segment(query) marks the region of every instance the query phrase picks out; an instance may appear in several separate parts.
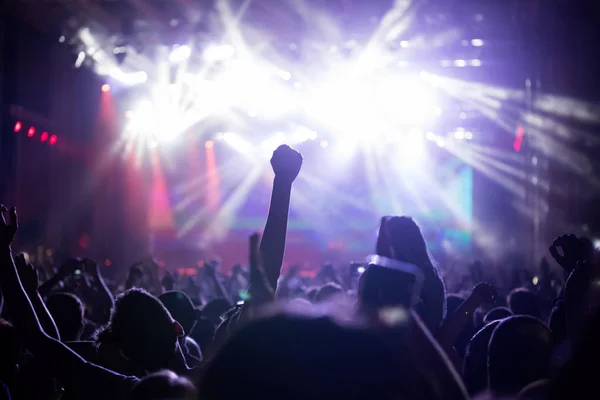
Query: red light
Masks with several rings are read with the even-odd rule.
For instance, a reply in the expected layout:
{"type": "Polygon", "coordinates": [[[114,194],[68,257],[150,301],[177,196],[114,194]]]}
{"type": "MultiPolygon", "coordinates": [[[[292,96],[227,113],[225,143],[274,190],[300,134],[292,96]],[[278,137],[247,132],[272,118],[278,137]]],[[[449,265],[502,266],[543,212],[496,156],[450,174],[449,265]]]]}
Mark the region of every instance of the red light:
{"type": "Polygon", "coordinates": [[[57,136],[53,134],[53,135],[50,136],[49,140],[49,144],[52,145],[56,144],[57,140],[57,136]]]}
{"type": "Polygon", "coordinates": [[[35,134],[35,128],[33,127],[31,127],[29,128],[27,133],[28,137],[33,137],[35,134]]]}
{"type": "Polygon", "coordinates": [[[49,134],[47,132],[43,132],[40,137],[40,139],[42,142],[46,142],[48,140],[49,134]]]}
{"type": "Polygon", "coordinates": [[[104,264],[106,267],[110,267],[112,265],[112,261],[110,259],[106,259],[104,262],[104,264]]]}
{"type": "Polygon", "coordinates": [[[14,126],[14,131],[15,133],[19,132],[22,128],[22,123],[19,121],[17,121],[14,126]]]}
{"type": "Polygon", "coordinates": [[[103,84],[101,88],[102,92],[109,92],[111,87],[110,86],[109,84],[103,84]]]}

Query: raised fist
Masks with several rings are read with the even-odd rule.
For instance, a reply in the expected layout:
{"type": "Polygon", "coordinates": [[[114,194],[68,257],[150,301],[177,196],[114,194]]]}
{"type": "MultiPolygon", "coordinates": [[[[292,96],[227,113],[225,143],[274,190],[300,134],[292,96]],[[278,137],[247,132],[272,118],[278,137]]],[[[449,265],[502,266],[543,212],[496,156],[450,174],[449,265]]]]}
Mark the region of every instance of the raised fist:
{"type": "Polygon", "coordinates": [[[586,259],[586,249],[583,241],[572,234],[570,235],[563,235],[555,239],[549,249],[552,256],[560,266],[568,272],[570,272],[577,267],[577,263],[586,259]],[[558,251],[560,248],[562,255],[558,251]]]}
{"type": "Polygon", "coordinates": [[[3,204],[0,208],[0,246],[10,246],[15,236],[16,232],[18,228],[18,220],[15,207],[11,208],[10,212],[3,204]]]}
{"type": "Polygon", "coordinates": [[[271,159],[271,164],[276,177],[288,183],[292,183],[297,176],[301,168],[303,159],[301,154],[286,145],[281,145],[275,150],[271,159]]]}

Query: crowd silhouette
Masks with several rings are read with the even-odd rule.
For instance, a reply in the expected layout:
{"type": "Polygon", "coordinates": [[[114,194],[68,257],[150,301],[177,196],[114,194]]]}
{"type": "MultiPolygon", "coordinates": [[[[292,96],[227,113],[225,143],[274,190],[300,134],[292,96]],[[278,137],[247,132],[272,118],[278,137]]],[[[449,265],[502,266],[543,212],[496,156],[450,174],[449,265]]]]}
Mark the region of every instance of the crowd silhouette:
{"type": "Polygon", "coordinates": [[[207,261],[196,277],[177,276],[149,258],[132,265],[124,282],[108,280],[93,260],[69,259],[58,267],[31,263],[27,255],[10,248],[18,230],[17,209],[2,206],[0,226],[0,289],[2,294],[0,328],[0,399],[207,399],[466,399],[470,398],[571,399],[597,398],[594,380],[600,330],[600,292],[598,258],[591,241],[571,235],[560,236],[548,248],[563,272],[558,274],[545,259],[540,264],[536,283],[523,279],[499,281],[488,274],[484,264],[476,262],[469,266],[470,275],[459,285],[448,285],[431,256],[419,227],[409,216],[382,217],[373,258],[358,268],[322,267],[314,278],[303,277],[295,266],[282,273],[292,186],[304,160],[298,152],[285,145],[274,151],[271,163],[275,175],[268,215],[262,236],[249,237],[247,266],[235,266],[228,275],[220,273],[218,262],[207,261]]]}

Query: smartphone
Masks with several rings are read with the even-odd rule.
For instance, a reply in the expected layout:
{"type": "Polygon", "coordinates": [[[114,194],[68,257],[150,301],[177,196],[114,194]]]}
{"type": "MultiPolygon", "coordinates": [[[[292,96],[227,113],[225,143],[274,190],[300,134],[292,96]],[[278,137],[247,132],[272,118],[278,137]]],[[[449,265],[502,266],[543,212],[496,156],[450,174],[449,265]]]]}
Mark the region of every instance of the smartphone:
{"type": "Polygon", "coordinates": [[[359,298],[364,305],[370,308],[377,308],[397,306],[400,305],[407,308],[413,308],[419,301],[424,278],[422,271],[416,265],[377,255],[373,255],[368,258],[368,265],[365,272],[361,277],[361,281],[359,287],[359,298]]]}

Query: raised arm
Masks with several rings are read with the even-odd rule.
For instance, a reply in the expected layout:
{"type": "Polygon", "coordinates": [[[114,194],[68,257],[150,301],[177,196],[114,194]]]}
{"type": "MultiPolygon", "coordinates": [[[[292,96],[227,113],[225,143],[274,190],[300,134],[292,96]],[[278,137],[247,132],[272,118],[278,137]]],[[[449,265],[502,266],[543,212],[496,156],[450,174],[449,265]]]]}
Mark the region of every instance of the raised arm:
{"type": "Polygon", "coordinates": [[[12,254],[10,245],[16,233],[18,225],[16,211],[13,207],[9,212],[1,205],[0,220],[0,288],[3,293],[7,306],[11,311],[11,317],[20,337],[31,354],[55,376],[60,383],[70,388],[84,392],[105,389],[112,398],[118,398],[117,395],[128,388],[133,380],[87,362],[61,342],[47,335],[42,328],[31,302],[25,291],[19,278],[12,254]],[[89,378],[84,381],[97,383],[97,388],[82,387],[83,377],[89,378]]]}
{"type": "Polygon", "coordinates": [[[38,291],[38,276],[37,271],[34,266],[28,263],[25,258],[24,254],[19,254],[14,259],[18,274],[25,291],[34,309],[40,324],[46,334],[55,339],[60,340],[60,338],[58,330],[54,320],[48,310],[38,291]]]}
{"type": "Polygon", "coordinates": [[[271,163],[275,175],[268,216],[260,245],[260,256],[267,280],[272,288],[276,288],[282,265],[284,256],[292,184],[299,172],[302,164],[302,155],[285,144],[274,151],[271,163]]]}
{"type": "Polygon", "coordinates": [[[92,260],[86,259],[84,261],[85,270],[93,279],[93,285],[94,307],[96,311],[94,317],[94,322],[103,324],[108,322],[112,308],[113,308],[114,300],[113,296],[106,284],[104,280],[98,264],[92,260]]]}

